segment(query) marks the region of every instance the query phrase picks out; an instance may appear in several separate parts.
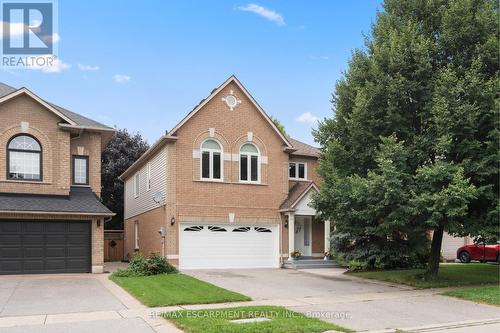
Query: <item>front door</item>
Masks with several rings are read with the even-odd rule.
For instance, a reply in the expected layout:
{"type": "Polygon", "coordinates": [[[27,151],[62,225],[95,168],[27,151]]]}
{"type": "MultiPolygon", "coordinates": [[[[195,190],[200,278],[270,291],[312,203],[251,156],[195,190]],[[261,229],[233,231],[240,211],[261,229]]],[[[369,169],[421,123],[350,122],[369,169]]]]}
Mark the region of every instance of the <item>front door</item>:
{"type": "Polygon", "coordinates": [[[311,216],[295,216],[295,238],[294,242],[295,244],[295,248],[301,252],[302,256],[312,256],[312,241],[311,226],[312,228],[311,221],[312,221],[311,216]]]}

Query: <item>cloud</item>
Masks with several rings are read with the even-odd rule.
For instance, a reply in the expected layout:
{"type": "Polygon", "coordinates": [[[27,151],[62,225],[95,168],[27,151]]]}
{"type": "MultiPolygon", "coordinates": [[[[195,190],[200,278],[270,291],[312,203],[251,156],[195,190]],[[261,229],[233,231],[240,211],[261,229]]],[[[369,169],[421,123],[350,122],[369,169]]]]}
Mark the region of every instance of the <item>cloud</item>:
{"type": "Polygon", "coordinates": [[[311,113],[309,112],[305,112],[298,116],[295,120],[300,123],[308,123],[314,125],[318,122],[319,122],[319,118],[311,113]]]}
{"type": "Polygon", "coordinates": [[[127,75],[121,74],[116,74],[113,76],[113,80],[117,83],[123,84],[129,82],[131,79],[131,77],[127,75]]]}
{"type": "Polygon", "coordinates": [[[52,55],[39,55],[41,56],[37,56],[37,58],[41,58],[45,57],[46,59],[45,61],[41,61],[40,59],[39,63],[47,64],[43,66],[35,64],[31,64],[30,66],[22,67],[23,69],[38,70],[44,73],[59,73],[72,67],[71,64],[66,63],[61,60],[62,59],[56,58],[54,60],[52,55]],[[52,65],[47,65],[50,64],[52,65]]]}
{"type": "Polygon", "coordinates": [[[283,26],[286,25],[283,16],[275,11],[266,8],[256,4],[251,3],[244,6],[242,6],[238,7],[239,10],[247,12],[251,12],[256,14],[270,21],[275,23],[279,26],[283,26]]]}
{"type": "Polygon", "coordinates": [[[78,64],[78,68],[80,71],[89,72],[94,72],[99,70],[100,68],[99,66],[95,65],[90,65],[78,64]]]}

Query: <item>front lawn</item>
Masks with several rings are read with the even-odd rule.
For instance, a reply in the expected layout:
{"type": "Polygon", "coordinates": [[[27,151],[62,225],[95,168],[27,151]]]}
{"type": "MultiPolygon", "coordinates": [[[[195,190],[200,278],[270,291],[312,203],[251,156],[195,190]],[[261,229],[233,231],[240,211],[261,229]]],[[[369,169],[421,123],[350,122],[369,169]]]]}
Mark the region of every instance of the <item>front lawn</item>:
{"type": "Polygon", "coordinates": [[[160,274],[162,275],[131,277],[119,277],[111,275],[110,279],[122,287],[144,304],[151,307],[177,305],[217,303],[241,301],[248,301],[252,299],[244,295],[224,289],[183,274],[160,274]]]}
{"type": "Polygon", "coordinates": [[[498,284],[499,282],[500,265],[494,264],[469,263],[471,264],[441,264],[437,279],[430,281],[425,281],[420,277],[424,273],[424,269],[395,270],[377,271],[349,273],[354,276],[364,278],[408,285],[418,288],[432,288],[445,287],[475,285],[498,284]]]}
{"type": "Polygon", "coordinates": [[[174,323],[177,327],[186,332],[193,333],[318,333],[330,330],[334,330],[342,332],[352,332],[352,331],[334,324],[328,323],[315,318],[310,318],[296,312],[290,311],[282,307],[270,306],[250,306],[248,307],[241,307],[224,309],[204,310],[187,310],[165,313],[163,317],[174,323]],[[251,323],[233,323],[232,320],[248,318],[259,318],[261,317],[269,318],[271,320],[251,323]]]}
{"type": "Polygon", "coordinates": [[[470,288],[466,288],[449,291],[443,293],[443,295],[455,297],[477,302],[483,303],[500,306],[500,284],[495,286],[481,287],[470,288]]]}

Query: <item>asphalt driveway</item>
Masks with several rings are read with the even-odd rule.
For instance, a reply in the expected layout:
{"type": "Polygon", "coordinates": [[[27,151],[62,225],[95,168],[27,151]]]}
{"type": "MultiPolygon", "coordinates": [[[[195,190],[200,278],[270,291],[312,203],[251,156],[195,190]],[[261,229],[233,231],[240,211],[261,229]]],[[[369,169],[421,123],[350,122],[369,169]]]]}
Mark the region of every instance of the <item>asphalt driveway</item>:
{"type": "Polygon", "coordinates": [[[67,274],[65,275],[34,275],[0,276],[0,333],[14,333],[21,332],[25,333],[88,332],[155,333],[154,329],[141,316],[125,318],[119,312],[129,310],[125,304],[105,286],[105,276],[99,276],[88,274],[67,274]]]}
{"type": "Polygon", "coordinates": [[[423,328],[423,326],[450,326],[462,325],[467,321],[475,324],[465,324],[471,333],[477,328],[485,332],[495,326],[478,326],[479,323],[495,319],[495,323],[500,323],[500,311],[498,307],[470,302],[438,295],[439,290],[414,290],[410,287],[393,285],[346,276],[341,269],[326,269],[302,271],[278,269],[242,269],[238,270],[218,270],[214,271],[200,270],[183,272],[221,287],[245,294],[264,304],[278,303],[292,310],[301,312],[352,329],[361,331],[372,330],[423,328]]]}

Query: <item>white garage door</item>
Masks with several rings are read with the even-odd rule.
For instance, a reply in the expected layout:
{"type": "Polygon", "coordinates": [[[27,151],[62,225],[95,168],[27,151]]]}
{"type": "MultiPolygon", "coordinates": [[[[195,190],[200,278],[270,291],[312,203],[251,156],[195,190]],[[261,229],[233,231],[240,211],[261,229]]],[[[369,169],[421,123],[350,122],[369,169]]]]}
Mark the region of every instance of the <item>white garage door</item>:
{"type": "Polygon", "coordinates": [[[181,269],[239,268],[275,268],[279,267],[278,245],[278,225],[270,226],[244,225],[212,225],[180,224],[180,245],[179,264],[181,269]]]}

